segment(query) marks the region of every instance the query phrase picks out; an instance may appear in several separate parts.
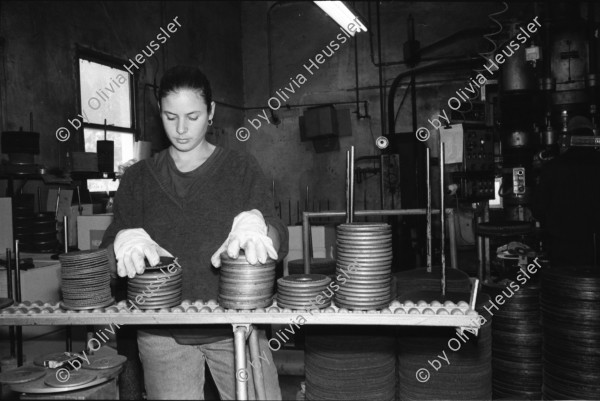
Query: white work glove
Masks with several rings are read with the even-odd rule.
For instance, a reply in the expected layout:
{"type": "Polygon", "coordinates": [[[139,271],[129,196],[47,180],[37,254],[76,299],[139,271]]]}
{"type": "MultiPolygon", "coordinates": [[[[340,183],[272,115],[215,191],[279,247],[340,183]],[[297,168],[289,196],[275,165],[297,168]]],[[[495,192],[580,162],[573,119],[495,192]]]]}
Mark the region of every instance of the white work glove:
{"type": "Polygon", "coordinates": [[[157,265],[160,261],[160,256],[174,257],[170,253],[161,247],[154,241],[151,238],[145,230],[140,227],[135,229],[126,229],[120,230],[115,239],[113,247],[117,261],[117,271],[119,276],[123,277],[127,276],[132,278],[137,274],[142,274],[145,269],[145,263],[144,258],[146,257],[151,266],[157,265]]]}
{"type": "Polygon", "coordinates": [[[220,256],[222,252],[227,251],[228,256],[234,259],[238,258],[240,249],[244,249],[247,261],[252,264],[259,262],[263,265],[267,260],[267,255],[276,261],[277,253],[274,248],[272,240],[267,236],[268,228],[261,212],[255,208],[253,210],[240,213],[234,219],[231,231],[227,239],[215,253],[211,256],[211,263],[218,268],[221,264],[220,256]]]}

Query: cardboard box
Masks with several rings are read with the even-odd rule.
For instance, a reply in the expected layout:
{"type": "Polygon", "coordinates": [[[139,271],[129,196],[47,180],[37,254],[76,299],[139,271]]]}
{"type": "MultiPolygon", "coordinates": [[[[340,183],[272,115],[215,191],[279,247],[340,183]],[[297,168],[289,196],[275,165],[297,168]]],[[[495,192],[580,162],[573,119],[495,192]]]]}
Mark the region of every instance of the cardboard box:
{"type": "Polygon", "coordinates": [[[98,249],[100,244],[101,244],[104,233],[113,220],[113,213],[108,213],[106,214],[102,214],[86,216],[77,216],[78,240],[78,248],[81,250],[98,249]]]}

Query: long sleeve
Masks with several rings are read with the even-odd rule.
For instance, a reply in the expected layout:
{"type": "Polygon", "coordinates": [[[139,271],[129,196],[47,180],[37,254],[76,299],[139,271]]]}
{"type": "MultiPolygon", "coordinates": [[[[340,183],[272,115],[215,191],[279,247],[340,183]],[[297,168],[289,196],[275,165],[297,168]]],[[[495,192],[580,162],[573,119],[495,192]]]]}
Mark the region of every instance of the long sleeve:
{"type": "Polygon", "coordinates": [[[287,228],[275,213],[274,202],[270,187],[267,180],[258,163],[254,157],[249,155],[248,158],[248,167],[245,172],[243,181],[244,189],[248,195],[247,204],[245,210],[258,209],[263,215],[267,224],[276,229],[279,235],[280,241],[280,247],[278,251],[278,257],[280,261],[287,256],[289,249],[289,234],[287,228]]]}
{"type": "Polygon", "coordinates": [[[127,169],[120,182],[115,198],[113,211],[114,215],[113,221],[104,233],[103,240],[100,247],[105,248],[112,244],[116,236],[120,230],[130,228],[138,228],[143,226],[143,203],[141,197],[139,166],[134,165],[127,169]]]}

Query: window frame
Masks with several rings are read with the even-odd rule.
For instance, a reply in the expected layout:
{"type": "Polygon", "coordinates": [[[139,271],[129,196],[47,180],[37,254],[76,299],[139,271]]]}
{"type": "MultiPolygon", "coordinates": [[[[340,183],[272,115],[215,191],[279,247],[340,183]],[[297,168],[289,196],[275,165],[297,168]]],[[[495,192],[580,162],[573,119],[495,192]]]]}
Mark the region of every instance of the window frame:
{"type": "MultiPolygon", "coordinates": [[[[80,68],[80,59],[86,60],[121,70],[126,74],[130,75],[129,83],[130,99],[130,114],[131,128],[127,128],[110,125],[106,127],[111,131],[132,134],[135,142],[139,141],[139,133],[137,119],[137,100],[135,88],[137,87],[137,74],[131,74],[122,66],[127,64],[126,60],[78,45],[76,47],[75,67],[77,83],[77,97],[79,114],[82,115],[81,83],[80,68]]],[[[98,124],[81,121],[81,132],[80,136],[81,142],[80,150],[84,151],[85,143],[84,128],[104,130],[104,124],[98,124]]]]}

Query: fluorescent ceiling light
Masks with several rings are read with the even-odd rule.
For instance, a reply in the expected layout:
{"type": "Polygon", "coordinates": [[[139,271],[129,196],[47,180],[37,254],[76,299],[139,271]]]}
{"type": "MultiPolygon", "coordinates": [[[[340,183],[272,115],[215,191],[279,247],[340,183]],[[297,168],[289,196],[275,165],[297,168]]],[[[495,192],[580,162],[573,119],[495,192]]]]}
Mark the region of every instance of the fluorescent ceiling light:
{"type": "Polygon", "coordinates": [[[367,31],[366,27],[350,10],[342,1],[314,1],[314,3],[324,11],[335,21],[351,35],[353,36],[357,32],[367,31]]]}

